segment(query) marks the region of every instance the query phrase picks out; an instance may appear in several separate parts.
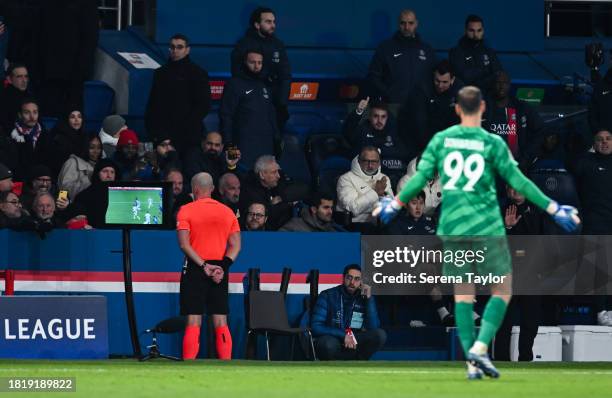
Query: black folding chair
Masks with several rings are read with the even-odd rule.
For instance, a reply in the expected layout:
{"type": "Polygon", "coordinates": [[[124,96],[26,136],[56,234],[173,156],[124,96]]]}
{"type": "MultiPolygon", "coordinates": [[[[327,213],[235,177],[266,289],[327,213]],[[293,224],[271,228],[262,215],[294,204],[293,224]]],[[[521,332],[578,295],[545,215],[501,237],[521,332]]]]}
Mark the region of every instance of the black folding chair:
{"type": "Polygon", "coordinates": [[[272,291],[249,291],[249,323],[248,336],[262,334],[266,337],[266,341],[267,361],[271,360],[270,353],[269,334],[291,336],[291,359],[293,359],[294,348],[295,344],[295,337],[301,334],[307,334],[312,352],[312,358],[316,359],[313,340],[311,332],[309,328],[294,328],[290,327],[286,310],[284,296],[282,292],[272,291]]]}

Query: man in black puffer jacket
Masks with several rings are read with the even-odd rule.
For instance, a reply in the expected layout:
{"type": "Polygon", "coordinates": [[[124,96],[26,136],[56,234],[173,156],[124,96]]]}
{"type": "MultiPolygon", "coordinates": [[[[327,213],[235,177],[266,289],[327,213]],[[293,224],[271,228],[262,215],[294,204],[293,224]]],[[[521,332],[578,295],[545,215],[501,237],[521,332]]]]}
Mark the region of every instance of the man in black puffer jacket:
{"type": "Polygon", "coordinates": [[[384,41],[377,48],[370,65],[367,79],[376,98],[391,103],[402,103],[424,82],[430,81],[433,68],[436,64],[435,52],[431,46],[423,41],[416,32],[418,25],[415,12],[411,10],[404,10],[400,13],[399,22],[399,29],[392,38],[384,41]]]}
{"type": "Polygon", "coordinates": [[[465,27],[465,34],[459,41],[456,47],[452,48],[449,53],[449,60],[457,76],[466,85],[471,85],[479,87],[483,91],[490,89],[493,79],[495,73],[503,69],[501,64],[494,49],[488,46],[484,40],[484,27],[482,17],[475,15],[470,15],[466,18],[465,27]]]}
{"type": "Polygon", "coordinates": [[[204,131],[203,120],[210,110],[211,98],[208,73],[189,59],[190,48],[188,38],[180,33],[172,37],[170,43],[170,58],[167,64],[157,69],[154,74],[153,82],[145,114],[145,126],[150,139],[170,138],[181,156],[182,157],[190,147],[199,145],[204,131]]]}
{"type": "Polygon", "coordinates": [[[225,87],[219,113],[221,130],[225,144],[232,143],[238,146],[241,152],[241,164],[248,169],[252,168],[257,158],[262,155],[274,153],[280,138],[273,101],[268,88],[262,79],[263,53],[260,49],[251,49],[246,54],[241,72],[229,80],[225,87]]]}
{"type": "Polygon", "coordinates": [[[276,22],[274,12],[271,8],[259,7],[252,12],[250,19],[250,25],[245,34],[236,44],[231,54],[231,69],[233,77],[239,76],[248,50],[258,47],[263,53],[263,64],[261,72],[261,77],[269,91],[277,112],[277,123],[281,131],[288,118],[287,102],[289,96],[291,81],[291,75],[290,66],[284,43],[275,36],[276,22]]]}

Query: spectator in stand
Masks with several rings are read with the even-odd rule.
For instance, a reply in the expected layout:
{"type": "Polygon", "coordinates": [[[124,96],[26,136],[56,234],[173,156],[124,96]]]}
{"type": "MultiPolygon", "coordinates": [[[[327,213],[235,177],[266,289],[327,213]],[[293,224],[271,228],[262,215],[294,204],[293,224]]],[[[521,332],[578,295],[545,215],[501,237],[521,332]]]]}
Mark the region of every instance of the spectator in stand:
{"type": "Polygon", "coordinates": [[[495,74],[492,95],[486,102],[486,108],[483,118],[482,127],[492,133],[500,136],[507,144],[512,154],[523,171],[528,171],[538,154],[545,135],[544,123],[536,110],[526,103],[510,95],[510,78],[507,73],[500,71],[495,74]]]}
{"type": "Polygon", "coordinates": [[[168,62],[154,72],[153,81],[145,113],[145,126],[149,137],[153,139],[170,138],[174,144],[182,159],[190,148],[199,145],[205,128],[203,124],[203,120],[210,110],[211,98],[208,73],[190,59],[190,44],[188,38],[180,33],[171,37],[169,46],[170,56],[168,62]]]}
{"type": "Polygon", "coordinates": [[[224,151],[224,147],[221,134],[215,131],[208,133],[201,141],[200,145],[191,151],[184,160],[184,170],[186,178],[189,179],[194,175],[200,172],[206,172],[211,175],[216,186],[218,186],[220,176],[226,172],[239,173],[238,165],[241,159],[241,154],[240,150],[235,150],[235,159],[230,159],[228,151],[224,151]]]}
{"type": "Polygon", "coordinates": [[[241,230],[249,232],[260,232],[268,230],[267,226],[267,222],[268,218],[267,208],[265,204],[261,203],[254,202],[249,205],[247,209],[246,216],[241,224],[241,230]]]}
{"type": "Polygon", "coordinates": [[[370,96],[359,102],[355,110],[349,113],[344,124],[344,135],[352,146],[355,154],[362,148],[368,145],[377,147],[381,155],[382,161],[382,172],[391,177],[391,186],[395,186],[400,177],[402,176],[407,165],[407,161],[411,158],[407,149],[398,135],[397,124],[390,113],[386,104],[379,102],[374,102],[370,107],[367,119],[363,120],[363,116],[368,107],[370,100],[370,96]]]}
{"type": "Polygon", "coordinates": [[[495,74],[503,69],[501,64],[494,49],[488,46],[484,39],[484,24],[482,18],[477,15],[470,15],[466,18],[464,35],[458,42],[457,46],[452,48],[449,53],[449,60],[457,76],[466,85],[476,86],[485,92],[490,88],[493,82],[495,74]]]}
{"type": "Polygon", "coordinates": [[[269,90],[277,115],[277,125],[281,131],[289,117],[287,106],[290,91],[291,79],[290,64],[285,49],[284,43],[275,36],[276,22],[274,11],[269,8],[259,7],[252,12],[250,19],[250,25],[245,34],[237,43],[231,54],[231,69],[233,78],[241,75],[243,64],[249,49],[259,48],[263,53],[263,63],[261,71],[261,78],[269,90]]]}
{"type": "Polygon", "coordinates": [[[8,191],[0,191],[0,229],[4,228],[8,228],[16,230],[34,230],[35,226],[33,221],[29,214],[22,206],[19,198],[15,193],[8,191]]]}
{"type": "Polygon", "coordinates": [[[401,211],[399,215],[386,227],[386,234],[391,235],[435,235],[436,231],[436,223],[434,219],[424,213],[426,193],[422,190],[417,196],[407,203],[406,209],[401,211]]]}
{"type": "Polygon", "coordinates": [[[10,65],[7,71],[7,79],[8,85],[2,89],[0,96],[0,123],[2,128],[5,132],[9,132],[13,129],[21,108],[22,102],[31,96],[30,89],[30,82],[28,70],[24,64],[15,63],[10,65]]]}
{"type": "Polygon", "coordinates": [[[37,164],[31,167],[29,177],[20,197],[22,205],[29,211],[31,211],[34,199],[38,194],[45,193],[51,193],[52,195],[56,193],[54,182],[50,168],[47,165],[37,164]]]}
{"type": "Polygon", "coordinates": [[[59,116],[71,106],[82,108],[83,100],[84,82],[90,78],[94,68],[94,56],[98,42],[98,2],[94,0],[64,0],[60,1],[40,1],[41,6],[39,59],[39,69],[34,72],[41,82],[41,96],[42,108],[46,115],[59,116]]]}
{"type": "Polygon", "coordinates": [[[243,62],[242,69],[233,76],[225,86],[219,112],[221,130],[225,144],[231,143],[241,148],[242,164],[247,168],[251,168],[258,157],[267,154],[276,153],[281,138],[277,123],[275,109],[269,90],[262,78],[262,71],[264,55],[262,49],[250,49],[246,52],[243,62]]]}
{"type": "Polygon", "coordinates": [[[10,134],[13,144],[17,151],[19,164],[14,171],[17,179],[24,180],[28,176],[30,168],[32,164],[48,164],[54,150],[50,133],[46,131],[39,121],[39,108],[37,103],[32,99],[27,99],[22,102],[19,114],[19,117],[10,134]]]}
{"type": "Polygon", "coordinates": [[[85,216],[89,225],[95,228],[103,227],[105,220],[105,215],[108,204],[106,189],[102,182],[115,181],[118,174],[118,169],[114,162],[109,159],[102,159],[96,163],[91,181],[91,185],[76,196],[75,200],[66,211],[65,219],[69,219],[80,216],[85,216]]]}
{"type": "Polygon", "coordinates": [[[332,195],[321,193],[314,193],[307,203],[308,207],[303,208],[299,217],[295,217],[279,229],[279,231],[294,232],[341,232],[346,231],[342,227],[334,223],[333,219],[334,199],[332,195]]]}
{"type": "Polygon", "coordinates": [[[372,146],[367,146],[361,149],[361,153],[352,160],[351,170],[340,177],[337,186],[337,197],[338,199],[337,210],[352,212],[352,217],[353,227],[364,232],[368,232],[371,228],[369,227],[377,221],[372,216],[372,212],[376,206],[380,198],[385,197],[393,197],[393,193],[389,179],[386,175],[381,172],[381,166],[380,155],[377,148],[372,146]]]}
{"type": "Polygon", "coordinates": [[[443,60],[436,65],[433,76],[433,85],[425,84],[405,103],[400,115],[400,123],[401,135],[405,143],[413,149],[413,155],[422,152],[433,135],[455,124],[459,124],[459,119],[454,110],[456,96],[459,90],[464,85],[456,79],[453,69],[447,60],[443,60]]]}
{"type": "Polygon", "coordinates": [[[240,181],[236,175],[232,173],[226,173],[220,176],[217,196],[219,201],[231,209],[234,213],[239,221],[241,221],[239,206],[241,184],[240,181]]]}
{"type": "Polygon", "coordinates": [[[386,333],[380,326],[375,300],[371,293],[371,287],[361,282],[361,268],[355,264],[350,264],[343,269],[343,283],[338,286],[322,291],[319,296],[313,310],[311,322],[313,334],[316,338],[315,347],[318,358],[322,360],[367,360],[376,352],[382,348],[386,340],[386,333]]]}
{"type": "Polygon", "coordinates": [[[58,178],[58,185],[59,189],[68,191],[68,197],[72,202],[77,195],[85,189],[90,186],[94,168],[97,162],[101,159],[102,151],[102,145],[99,136],[91,136],[76,154],[71,154],[61,168],[58,178]]]}
{"type": "Polygon", "coordinates": [[[192,202],[194,198],[192,194],[184,191],[184,178],[182,173],[180,169],[170,168],[165,172],[165,182],[172,182],[172,192],[173,192],[171,204],[172,214],[173,220],[176,221],[176,217],[181,207],[185,204],[192,202]]]}
{"type": "Polygon", "coordinates": [[[103,158],[112,158],[116,150],[117,143],[119,139],[121,132],[128,129],[125,119],[119,115],[110,115],[103,120],[102,127],[99,134],[103,149],[103,158]]]}
{"type": "Polygon", "coordinates": [[[12,191],[13,187],[13,174],[11,170],[6,166],[0,162],[0,193],[12,191]]]}
{"type": "Polygon", "coordinates": [[[399,17],[399,28],[392,38],[384,41],[378,46],[370,64],[367,79],[372,87],[374,98],[379,98],[388,103],[403,103],[412,95],[421,84],[430,80],[433,68],[436,64],[435,52],[431,46],[423,41],[417,32],[418,22],[415,12],[411,10],[403,10],[399,17]]]}
{"type": "Polygon", "coordinates": [[[289,202],[287,185],[280,175],[280,167],[276,161],[275,157],[270,155],[264,155],[259,157],[255,163],[253,172],[247,176],[241,188],[240,203],[240,211],[243,215],[248,212],[248,206],[255,202],[263,204],[267,206],[267,225],[269,230],[276,230],[286,223],[292,216],[293,203],[289,202]]]}
{"type": "Polygon", "coordinates": [[[140,143],[138,137],[134,131],[128,129],[121,132],[117,145],[117,149],[113,156],[113,159],[118,167],[119,173],[117,179],[123,181],[149,181],[153,179],[153,169],[151,165],[146,162],[144,158],[140,157],[138,151],[140,143]]]}
{"type": "Polygon", "coordinates": [[[612,66],[607,72],[603,79],[594,87],[593,92],[589,106],[589,122],[591,130],[594,134],[601,130],[612,131],[612,112],[609,111],[612,109],[612,66]]]}
{"type": "MultiPolygon", "coordinates": [[[[436,174],[433,180],[428,181],[423,190],[425,194],[424,209],[423,211],[426,216],[437,218],[439,206],[442,200],[442,187],[440,181],[439,175],[436,174]]],[[[412,160],[408,165],[406,175],[399,180],[397,188],[398,193],[416,172],[418,163],[420,159],[420,156],[412,160]]]]}
{"type": "Polygon", "coordinates": [[[145,162],[151,167],[152,173],[152,178],[155,180],[162,180],[166,170],[171,169],[181,169],[181,162],[177,152],[170,138],[162,136],[153,141],[154,151],[145,153],[144,158],[145,162]]]}
{"type": "Polygon", "coordinates": [[[87,134],[83,129],[83,117],[81,111],[75,109],[66,114],[55,126],[51,131],[53,139],[52,143],[54,150],[48,165],[51,169],[54,177],[58,175],[63,165],[70,156],[74,154],[80,154],[84,145],[87,140],[87,134]]]}
{"type": "MultiPolygon", "coordinates": [[[[523,295],[517,294],[512,299],[503,322],[496,335],[494,345],[495,360],[511,361],[510,350],[514,312],[518,311],[520,318],[520,328],[518,348],[519,352],[518,361],[533,361],[533,346],[542,318],[542,297],[535,295],[523,295]]],[[[544,218],[542,211],[530,202],[520,193],[508,185],[507,190],[507,202],[501,209],[507,235],[542,235],[544,218]]],[[[525,262],[524,255],[518,256],[513,253],[513,281],[519,281],[526,273],[529,278],[539,278],[537,270],[530,264],[525,262]]],[[[509,242],[512,247],[513,240],[509,242]]]]}
{"type": "Polygon", "coordinates": [[[44,238],[45,234],[49,232],[54,228],[63,227],[64,222],[60,216],[56,212],[56,206],[54,198],[49,192],[43,192],[36,195],[33,202],[31,214],[33,215],[33,219],[36,226],[36,231],[44,238]]]}

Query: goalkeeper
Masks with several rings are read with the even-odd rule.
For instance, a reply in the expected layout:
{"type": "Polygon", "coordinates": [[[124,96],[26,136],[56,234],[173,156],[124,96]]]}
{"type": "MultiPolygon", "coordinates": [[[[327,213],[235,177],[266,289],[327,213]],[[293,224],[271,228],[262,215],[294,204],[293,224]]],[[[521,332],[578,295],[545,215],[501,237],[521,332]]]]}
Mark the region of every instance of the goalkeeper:
{"type": "MultiPolygon", "coordinates": [[[[481,119],[485,106],[480,89],[469,85],[459,91],[455,108],[462,122],[436,134],[428,144],[417,167],[417,172],[404,187],[395,199],[383,198],[373,215],[379,215],[383,223],[388,223],[406,203],[418,194],[438,170],[443,188],[441,217],[437,233],[444,242],[445,250],[469,249],[474,250],[486,250],[486,261],[477,265],[477,273],[504,276],[504,283],[490,285],[491,297],[485,307],[480,330],[476,337],[472,313],[475,289],[473,284],[459,283],[454,285],[455,297],[455,315],[460,341],[467,360],[469,379],[480,379],[483,372],[490,377],[499,377],[499,373],[490,360],[486,350],[503,320],[512,292],[512,276],[511,259],[505,236],[505,230],[498,203],[495,186],[496,173],[534,204],[543,209],[566,231],[574,231],[580,222],[575,208],[558,204],[545,195],[529,180],[521,172],[502,138],[481,129],[481,119]]],[[[452,263],[444,263],[444,274],[461,276],[473,271],[470,267],[459,267],[452,263]]]]}

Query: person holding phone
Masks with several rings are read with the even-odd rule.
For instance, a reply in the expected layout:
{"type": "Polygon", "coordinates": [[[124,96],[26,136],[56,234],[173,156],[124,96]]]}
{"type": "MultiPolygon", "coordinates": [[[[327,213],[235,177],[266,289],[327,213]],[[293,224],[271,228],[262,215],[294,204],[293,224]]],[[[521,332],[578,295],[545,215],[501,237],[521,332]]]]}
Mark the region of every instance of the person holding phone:
{"type": "Polygon", "coordinates": [[[377,351],[381,349],[386,340],[386,333],[380,326],[375,300],[371,293],[371,287],[363,283],[361,279],[361,267],[356,264],[348,264],[343,271],[343,281],[341,285],[322,291],[318,298],[312,314],[311,325],[313,334],[316,338],[315,347],[317,357],[322,360],[367,360],[377,351]]]}

